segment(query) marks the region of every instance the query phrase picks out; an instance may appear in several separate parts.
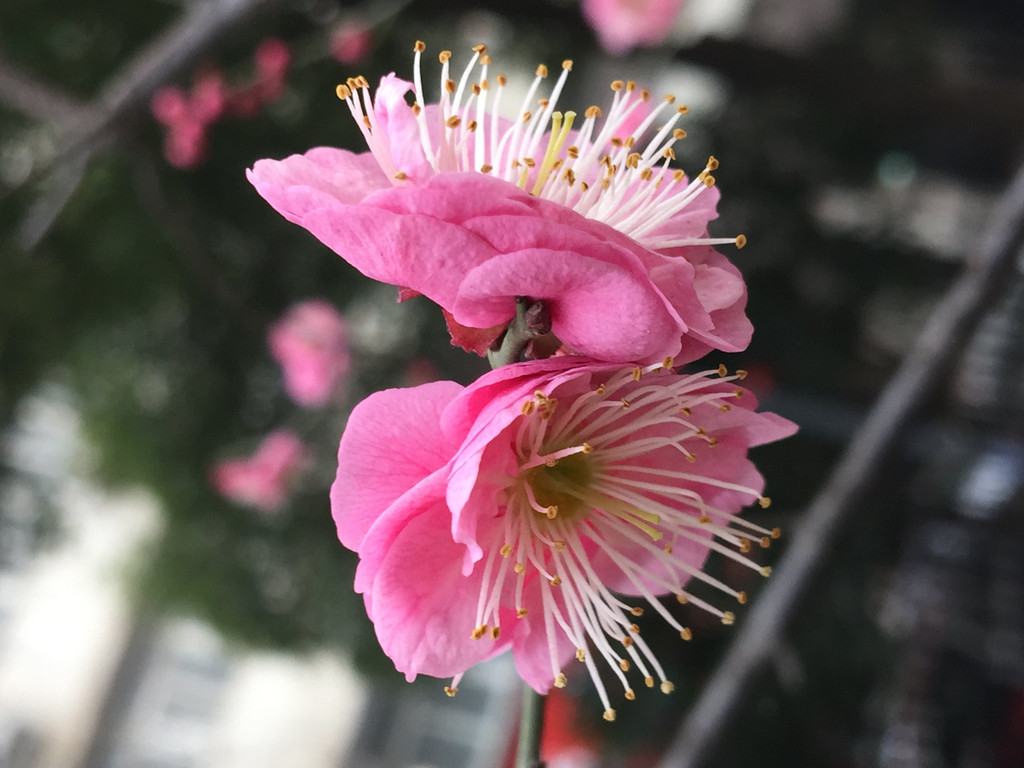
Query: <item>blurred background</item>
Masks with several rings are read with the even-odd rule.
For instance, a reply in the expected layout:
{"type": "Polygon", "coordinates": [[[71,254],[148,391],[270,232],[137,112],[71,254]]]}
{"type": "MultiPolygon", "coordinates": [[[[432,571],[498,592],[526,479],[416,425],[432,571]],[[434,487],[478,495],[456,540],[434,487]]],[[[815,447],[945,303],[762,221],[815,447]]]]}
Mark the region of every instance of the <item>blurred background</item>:
{"type": "MultiPolygon", "coordinates": [[[[790,532],[944,292],[980,248],[996,202],[1020,163],[1024,138],[1024,17],[1018,0],[586,0],[343,2],[335,0],[5,0],[0,6],[0,766],[16,768],[366,767],[500,768],[508,763],[519,703],[515,673],[503,658],[468,673],[455,700],[432,678],[408,686],[380,651],[352,583],[354,557],[337,543],[326,496],[349,407],[373,390],[448,377],[467,384],[486,369],[484,362],[449,346],[441,314],[421,298],[397,304],[394,288],[372,284],[258,197],[243,173],[260,157],[278,158],[319,145],[365,148],[333,86],[351,75],[410,74],[414,40],[455,51],[457,65],[481,41],[509,78],[526,84],[538,62],[576,61],[562,105],[605,104],[608,81],[624,77],[690,105],[677,165],[694,174],[713,152],[722,199],[712,235],[747,234],[749,246],[728,254],[747,277],[755,338],[747,352],[720,360],[750,370],[749,384],[766,406],[800,423],[800,435],[756,454],[774,503],[758,520],[790,532]],[[295,367],[311,337],[320,351],[312,390],[295,367]]],[[[1016,270],[862,496],[767,668],[747,690],[706,766],[1024,767],[1024,281],[1016,270]]],[[[551,700],[545,750],[549,768],[654,767],[736,630],[682,607],[695,641],[654,638],[677,686],[674,696],[643,695],[607,725],[582,678],[551,700]]],[[[760,585],[714,561],[710,568],[755,595],[760,585]]],[[[785,550],[786,537],[763,557],[770,564],[785,550]]]]}

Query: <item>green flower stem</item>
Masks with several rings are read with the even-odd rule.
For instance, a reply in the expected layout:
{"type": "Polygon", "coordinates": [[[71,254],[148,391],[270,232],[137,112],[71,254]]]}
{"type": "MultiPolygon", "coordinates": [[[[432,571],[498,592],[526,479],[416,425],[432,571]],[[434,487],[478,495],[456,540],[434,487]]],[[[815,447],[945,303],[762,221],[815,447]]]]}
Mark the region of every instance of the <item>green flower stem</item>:
{"type": "Polygon", "coordinates": [[[524,682],[515,768],[543,768],[540,758],[540,746],[544,706],[546,698],[533,690],[529,685],[524,682]]]}
{"type": "Polygon", "coordinates": [[[530,345],[550,335],[551,325],[550,315],[544,303],[524,297],[516,297],[516,316],[509,324],[504,333],[487,354],[488,360],[493,369],[520,361],[530,345]]]}

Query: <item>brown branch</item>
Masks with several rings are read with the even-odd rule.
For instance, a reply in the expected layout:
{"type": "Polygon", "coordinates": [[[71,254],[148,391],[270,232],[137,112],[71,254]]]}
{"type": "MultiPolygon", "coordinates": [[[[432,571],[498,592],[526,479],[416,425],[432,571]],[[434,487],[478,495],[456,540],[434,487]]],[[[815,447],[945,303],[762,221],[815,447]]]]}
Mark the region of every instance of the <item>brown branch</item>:
{"type": "Polygon", "coordinates": [[[944,379],[958,353],[1005,283],[1024,246],[1024,165],[1008,187],[992,219],[979,258],[971,262],[934,311],[902,365],[885,388],[828,479],[795,527],[796,531],[775,572],[683,723],[662,762],[663,768],[696,768],[717,739],[754,674],[758,672],[783,640],[788,625],[857,498],[864,491],[912,415],[944,379]]]}

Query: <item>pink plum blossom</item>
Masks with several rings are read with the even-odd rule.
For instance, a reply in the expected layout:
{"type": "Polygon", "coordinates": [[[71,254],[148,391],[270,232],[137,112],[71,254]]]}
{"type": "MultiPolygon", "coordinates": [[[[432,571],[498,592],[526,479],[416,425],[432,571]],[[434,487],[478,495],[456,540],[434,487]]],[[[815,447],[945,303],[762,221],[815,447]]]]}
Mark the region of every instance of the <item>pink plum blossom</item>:
{"type": "Polygon", "coordinates": [[[217,491],[230,500],[268,512],[276,511],[286,499],[290,484],[306,459],[307,451],[299,437],[292,431],[281,429],[267,435],[250,458],[225,460],[216,464],[211,471],[211,481],[217,491]]]}
{"type": "Polygon", "coordinates": [[[304,227],[368,277],[403,287],[402,297],[421,293],[444,308],[455,343],[482,354],[514,316],[517,296],[542,301],[550,312],[553,332],[568,352],[610,361],[694,360],[712,349],[737,352],[748,345],[752,328],[745,315],[746,287],[737,269],[712,246],[745,243],[745,237],[710,238],[707,224],[717,216],[713,156],[695,179],[672,167],[673,144],[686,134],[677,124],[687,111],[670,96],[651,106],[650,94],[631,82],[615,81],[610,108],[588,107],[581,123],[574,112],[554,109],[573,63],[565,61],[552,91],[536,107],[536,98],[548,72],[542,65],[513,121],[500,117],[508,79],[493,73],[493,62],[480,45],[457,83],[450,75],[450,52],[441,52],[441,102],[427,106],[421,81],[422,42],[415,45],[414,83],[388,74],[372,97],[367,80],[355,77],[337,88],[364,135],[370,151],[360,154],[324,146],[280,161],[260,160],[246,174],[261,195],[289,220],[304,227]]]}
{"type": "Polygon", "coordinates": [[[295,306],[271,327],[268,336],[268,344],[272,354],[282,368],[286,390],[295,402],[306,407],[324,406],[336,392],[349,367],[348,337],[345,321],[334,307],[325,301],[311,300],[295,306]]]}
{"type": "Polygon", "coordinates": [[[358,63],[368,55],[373,47],[374,41],[372,29],[362,22],[352,20],[341,23],[331,34],[330,45],[331,52],[335,60],[343,64],[349,65],[358,63]]]}
{"type": "Polygon", "coordinates": [[[648,47],[657,45],[665,40],[682,5],[684,0],[582,0],[582,10],[584,17],[596,33],[601,46],[610,53],[618,55],[626,53],[635,47],[648,47]]]}
{"type": "Polygon", "coordinates": [[[703,573],[702,565],[712,549],[767,576],[768,571],[747,557],[752,541],[766,545],[779,534],[738,516],[740,508],[757,500],[766,507],[762,478],[747,456],[750,447],[791,435],[796,426],[775,414],[754,412],[754,397],[723,369],[679,376],[665,363],[633,368],[576,357],[557,357],[499,367],[467,388],[445,381],[375,393],[354,409],[340,443],[338,472],[330,496],[340,541],[360,556],[355,581],[384,651],[410,681],[419,674],[453,678],[449,694],[470,665],[511,649],[520,675],[539,693],[565,684],[564,666],[575,656],[587,668],[610,720],[616,716],[599,666],[616,677],[626,699],[634,698],[631,676],[668,693],[673,687],[643,636],[642,624],[658,616],[688,641],[692,633],[664,604],[688,601],[731,624],[733,612],[689,594],[686,585],[696,578],[743,604],[746,595],[703,573]]]}

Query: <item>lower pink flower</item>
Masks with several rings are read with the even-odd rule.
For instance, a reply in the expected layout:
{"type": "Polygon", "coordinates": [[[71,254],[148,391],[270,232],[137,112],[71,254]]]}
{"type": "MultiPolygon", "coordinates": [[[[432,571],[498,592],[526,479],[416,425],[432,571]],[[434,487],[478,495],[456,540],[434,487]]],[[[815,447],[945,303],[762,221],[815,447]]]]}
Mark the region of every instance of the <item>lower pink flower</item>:
{"type": "Polygon", "coordinates": [[[327,403],[337,390],[349,367],[346,323],[336,309],[326,301],[310,300],[295,306],[270,329],[268,343],[272,354],[282,367],[286,390],[295,402],[305,407],[318,407],[327,403]]]}
{"type": "Polygon", "coordinates": [[[511,648],[521,676],[540,693],[565,684],[564,666],[575,656],[587,669],[604,704],[606,720],[616,716],[598,667],[603,665],[617,677],[627,700],[635,697],[628,675],[634,669],[647,686],[673,689],[636,623],[647,607],[688,640],[692,632],[666,609],[660,596],[691,602],[730,623],[734,614],[690,595],[684,586],[693,578],[704,581],[742,603],[747,596],[702,573],[704,560],[712,549],[767,575],[767,570],[745,556],[754,540],[766,546],[777,533],[737,517],[740,507],[763,498],[761,477],[747,456],[748,448],[793,434],[796,425],[774,414],[754,412],[755,399],[722,370],[678,376],[661,364],[631,368],[569,356],[506,366],[489,373],[468,388],[446,381],[375,393],[353,410],[340,444],[338,473],[330,497],[341,543],[360,554],[354,587],[361,592],[383,650],[410,680],[419,674],[454,678],[448,693],[471,665],[511,648]],[[619,594],[640,598],[628,604],[619,594]]]}
{"type": "Polygon", "coordinates": [[[288,430],[277,430],[267,435],[250,458],[226,460],[215,465],[211,473],[211,480],[217,491],[230,500],[268,512],[277,510],[285,501],[291,483],[307,456],[306,448],[296,434],[288,430]]]}

